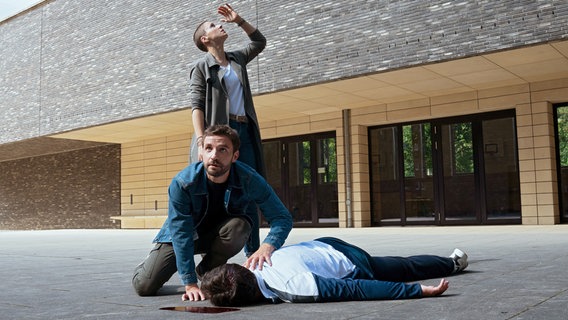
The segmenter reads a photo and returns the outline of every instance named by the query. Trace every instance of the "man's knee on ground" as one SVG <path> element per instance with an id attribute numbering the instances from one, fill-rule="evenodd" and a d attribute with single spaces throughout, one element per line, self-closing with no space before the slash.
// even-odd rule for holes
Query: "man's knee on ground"
<path id="1" fill-rule="evenodd" d="M 134 275 L 132 282 L 132 284 L 136 293 L 140 296 L 155 296 L 159 288 L 156 288 L 154 284 L 153 284 L 149 281 L 143 279 L 138 275 Z"/>

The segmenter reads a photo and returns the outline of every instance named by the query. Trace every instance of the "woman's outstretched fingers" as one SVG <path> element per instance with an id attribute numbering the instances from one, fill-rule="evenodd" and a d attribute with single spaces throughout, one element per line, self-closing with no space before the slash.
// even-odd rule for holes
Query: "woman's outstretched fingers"
<path id="1" fill-rule="evenodd" d="M 449 283 L 446 279 L 442 279 L 439 284 L 438 286 L 429 286 L 421 285 L 422 291 L 423 296 L 426 297 L 436 296 L 440 295 L 446 291 L 449 287 Z"/>

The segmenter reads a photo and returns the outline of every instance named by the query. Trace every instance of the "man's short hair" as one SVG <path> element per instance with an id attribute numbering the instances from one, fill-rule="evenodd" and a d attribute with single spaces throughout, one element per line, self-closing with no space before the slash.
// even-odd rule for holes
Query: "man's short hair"
<path id="1" fill-rule="evenodd" d="M 239 150 L 241 142 L 238 134 L 236 130 L 227 125 L 214 125 L 207 128 L 204 132 L 203 138 L 210 136 L 224 136 L 228 138 L 231 142 L 233 146 L 233 152 Z"/>
<path id="2" fill-rule="evenodd" d="M 204 274 L 201 281 L 201 289 L 206 298 L 210 300 L 213 305 L 220 306 L 244 306 L 254 304 L 259 302 L 256 294 L 259 289 L 255 275 L 248 269 L 238 264 L 232 263 L 219 266 Z"/>
<path id="3" fill-rule="evenodd" d="M 194 33 L 193 38 L 194 42 L 198 49 L 202 51 L 207 52 L 207 48 L 201 40 L 201 36 L 205 36 L 206 32 L 205 31 L 205 25 L 207 21 L 203 21 L 205 22 L 200 23 L 196 29 Z"/>

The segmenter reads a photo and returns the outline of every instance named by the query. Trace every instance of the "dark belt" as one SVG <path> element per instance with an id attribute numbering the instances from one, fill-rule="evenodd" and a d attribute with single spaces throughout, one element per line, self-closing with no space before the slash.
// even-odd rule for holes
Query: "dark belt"
<path id="1" fill-rule="evenodd" d="M 246 115 L 244 116 L 240 116 L 232 114 L 229 114 L 229 119 L 232 120 L 243 123 L 247 123 L 248 121 L 248 119 Z"/>

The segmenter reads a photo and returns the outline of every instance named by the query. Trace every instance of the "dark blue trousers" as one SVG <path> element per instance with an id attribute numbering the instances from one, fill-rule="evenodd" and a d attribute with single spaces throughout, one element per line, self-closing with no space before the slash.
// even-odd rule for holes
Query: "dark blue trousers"
<path id="1" fill-rule="evenodd" d="M 319 301 L 371 300 L 388 299 L 405 299 L 422 297 L 422 291 L 419 283 L 410 284 L 406 283 L 426 279 L 444 277 L 453 273 L 454 263 L 451 258 L 431 255 L 420 255 L 408 257 L 372 257 L 363 249 L 336 238 L 326 237 L 315 240 L 329 244 L 344 254 L 356 265 L 356 270 L 347 277 L 340 279 L 332 279 L 315 276 L 319 292 Z"/>

